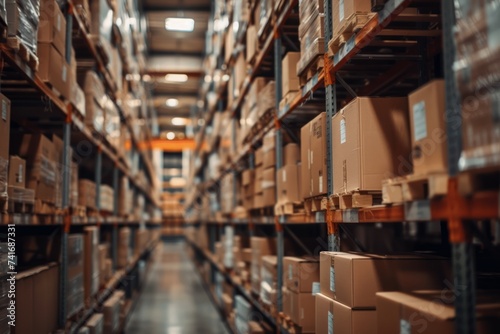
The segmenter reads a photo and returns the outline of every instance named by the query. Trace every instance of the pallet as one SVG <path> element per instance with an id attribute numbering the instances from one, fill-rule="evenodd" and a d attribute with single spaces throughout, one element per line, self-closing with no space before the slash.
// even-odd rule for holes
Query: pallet
<path id="1" fill-rule="evenodd" d="M 369 207 L 382 203 L 382 195 L 381 191 L 365 191 L 359 190 L 346 193 L 332 195 L 332 199 L 334 207 L 342 210 L 349 209 Z"/>
<path id="2" fill-rule="evenodd" d="M 34 203 L 29 201 L 20 201 L 9 198 L 8 205 L 8 211 L 9 213 L 30 214 L 34 214 Z"/>
<path id="3" fill-rule="evenodd" d="M 27 63 L 30 68 L 35 72 L 37 72 L 39 68 L 39 60 L 37 56 L 30 50 L 24 44 L 19 37 L 15 36 L 11 37 L 7 37 L 7 44 L 11 49 L 15 51 L 23 61 Z"/>
<path id="4" fill-rule="evenodd" d="M 458 189 L 459 193 L 463 196 L 470 196 L 478 192 L 494 191 L 498 192 L 500 185 L 500 167 L 491 167 L 485 168 L 477 169 L 461 172 L 458 177 Z"/>
<path id="5" fill-rule="evenodd" d="M 308 214 L 314 213 L 319 211 L 323 211 L 327 210 L 328 206 L 328 197 L 324 196 L 318 196 L 316 197 L 315 197 L 304 199 L 304 204 L 305 212 Z"/>
<path id="6" fill-rule="evenodd" d="M 75 206 L 69 208 L 70 214 L 71 216 L 75 217 L 79 217 L 83 218 L 87 216 L 87 209 L 83 206 Z"/>
<path id="7" fill-rule="evenodd" d="M 292 215 L 301 214 L 305 213 L 304 203 L 302 202 L 290 202 L 286 203 L 280 203 L 276 204 L 274 208 L 274 212 L 276 216 L 285 215 Z"/>
<path id="8" fill-rule="evenodd" d="M 354 13 L 346 19 L 342 25 L 339 30 L 329 42 L 328 45 L 329 52 L 329 56 L 335 55 L 346 42 L 355 34 L 365 26 L 368 22 L 375 14 L 373 13 Z"/>
<path id="9" fill-rule="evenodd" d="M 306 82 L 304 83 L 301 82 L 301 87 L 307 83 L 307 75 L 311 73 L 310 77 L 317 73 L 318 70 L 324 67 L 324 51 L 325 53 L 324 42 L 325 44 L 324 38 L 321 37 L 316 39 L 312 42 L 310 47 L 305 52 L 301 53 L 301 56 L 297 65 L 297 72 L 299 79 L 306 77 Z M 316 67 L 316 71 L 315 73 L 311 67 Z M 320 62 L 319 58 L 323 59 Z"/>
<path id="10" fill-rule="evenodd" d="M 417 200 L 430 199 L 437 197 L 446 195 L 448 190 L 448 174 L 440 172 L 442 173 L 436 173 L 420 175 L 411 175 L 383 181 L 382 188 L 382 204 L 396 204 L 405 202 L 409 202 Z"/>
<path id="11" fill-rule="evenodd" d="M 55 215 L 56 213 L 56 208 L 54 204 L 46 202 L 40 199 L 35 199 L 34 204 L 34 213 L 38 215 Z"/>

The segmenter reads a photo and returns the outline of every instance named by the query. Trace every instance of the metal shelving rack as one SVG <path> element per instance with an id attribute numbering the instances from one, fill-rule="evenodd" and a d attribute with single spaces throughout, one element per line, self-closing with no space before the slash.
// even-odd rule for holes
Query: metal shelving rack
<path id="1" fill-rule="evenodd" d="M 456 333 L 475 333 L 475 279 L 474 252 L 472 242 L 473 235 L 468 228 L 467 221 L 493 219 L 499 219 L 500 195 L 496 192 L 479 194 L 466 198 L 460 196 L 457 189 L 458 161 L 461 151 L 461 130 L 450 126 L 458 124 L 461 116 L 452 68 L 455 58 L 453 27 L 455 23 L 453 0 L 441 0 L 441 15 L 428 15 L 427 19 L 441 25 L 443 37 L 443 45 L 427 44 L 426 37 L 437 37 L 434 31 L 420 37 L 430 51 L 442 48 L 446 89 L 446 112 L 448 129 L 449 189 L 447 196 L 395 205 L 342 210 L 333 209 L 329 204 L 323 218 L 317 215 L 315 222 L 326 223 L 328 238 L 327 249 L 334 251 L 340 250 L 340 224 L 375 223 L 399 223 L 407 221 L 421 222 L 440 221 L 446 222 L 450 231 L 449 240 L 452 245 L 453 278 L 456 291 L 455 307 L 456 311 Z M 413 0 L 389 0 L 362 28 L 347 41 L 333 57 L 328 56 L 328 46 L 325 46 L 324 68 L 314 75 L 288 105 L 281 109 L 277 105 L 275 118 L 235 158 L 232 164 L 226 167 L 226 171 L 238 171 L 242 163 L 247 162 L 252 169 L 252 148 L 261 141 L 265 133 L 272 129 L 276 129 L 276 169 L 282 167 L 282 140 L 280 123 L 293 116 L 296 111 L 305 108 L 308 102 L 315 101 L 314 95 L 324 89 L 327 118 L 327 133 L 331 133 L 331 118 L 337 111 L 339 89 L 355 98 L 355 92 L 343 78 L 340 72 L 346 69 L 355 58 L 370 56 L 362 53 L 363 49 L 376 40 L 382 30 L 398 20 L 400 14 L 412 4 Z M 206 224 L 210 235 L 209 249 L 213 252 L 216 235 L 216 227 L 226 225 L 247 227 L 249 235 L 253 235 L 255 226 L 259 225 L 271 227 L 276 234 L 278 243 L 277 251 L 278 263 L 278 310 L 282 310 L 282 287 L 283 283 L 282 270 L 284 230 L 296 224 L 292 217 L 280 216 L 271 221 L 267 219 L 231 219 L 223 221 L 202 221 L 197 223 Z M 276 97 L 277 103 L 281 98 L 281 77 L 282 37 L 280 29 L 293 8 L 297 5 L 297 1 L 290 1 L 288 6 L 275 21 L 276 25 L 258 55 L 256 64 L 250 71 L 242 86 L 242 93 L 229 109 L 234 116 L 239 109 L 252 81 L 258 72 L 263 60 L 271 49 L 272 39 L 274 43 L 274 79 L 276 83 Z M 333 192 L 333 166 L 331 137 L 327 135 L 328 198 Z M 332 39 L 332 1 L 325 1 L 325 41 Z M 220 182 L 220 178 L 205 181 L 206 186 L 187 207 L 191 211 L 197 201 Z M 416 56 L 399 57 L 404 60 L 410 59 L 419 61 L 420 67 L 424 66 L 424 58 Z M 428 80 L 426 73 L 422 73 L 414 88 L 418 87 Z M 212 268 L 224 272 L 212 260 L 209 254 L 204 254 L 205 259 L 212 261 Z M 396 66 L 384 71 L 395 71 Z M 416 44 L 421 45 L 417 39 Z"/>
<path id="2" fill-rule="evenodd" d="M 87 127 L 77 113 L 73 111 L 72 105 L 58 97 L 19 56 L 4 44 L 0 44 L 1 57 L 11 68 L 9 74 L 15 76 L 30 93 L 30 97 L 48 105 L 52 113 L 51 117 L 57 118 L 57 126 L 62 125 L 63 144 L 62 203 L 63 214 L 55 217 L 53 225 L 35 225 L 30 221 L 23 220 L 18 227 L 21 231 L 27 230 L 34 231 L 43 230 L 47 228 L 56 230 L 61 238 L 60 254 L 58 328 L 65 328 L 67 323 L 66 291 L 68 256 L 68 237 L 73 227 L 77 228 L 94 225 L 100 226 L 109 225 L 113 227 L 112 236 L 111 256 L 113 263 L 113 269 L 116 270 L 117 256 L 117 234 L 118 226 L 137 226 L 141 225 L 156 228 L 158 224 L 152 222 L 126 221 L 118 217 L 117 205 L 119 200 L 119 191 L 114 192 L 114 217 L 98 219 L 83 223 L 71 216 L 69 211 L 70 179 L 71 146 L 75 136 L 84 140 L 92 146 L 92 150 L 96 150 L 95 159 L 96 204 L 98 209 L 100 204 L 100 188 L 105 158 L 108 165 L 112 163 L 112 185 L 118 189 L 120 175 L 126 176 L 134 191 L 146 197 L 147 203 L 155 207 L 159 207 L 157 197 L 153 196 L 149 188 L 139 183 L 126 165 L 124 158 L 116 154 L 104 138 L 94 135 L 91 129 Z M 67 22 L 66 31 L 67 42 L 65 52 L 65 58 L 69 65 L 71 61 L 71 48 L 75 30 L 79 32 L 77 36 L 84 39 L 96 64 L 96 70 L 105 78 L 105 82 L 109 89 L 109 74 L 87 33 L 72 0 L 67 0 L 62 7 Z M 139 260 L 148 256 L 155 247 L 154 242 L 124 270 L 116 273 L 113 284 L 99 294 L 94 303 L 71 329 L 70 332 L 75 332 L 83 323 L 125 278 L 127 274 L 136 268 Z M 150 183 L 155 185 L 156 181 L 151 161 L 140 147 L 140 143 L 135 136 L 130 123 L 130 118 L 125 115 L 121 107 L 117 105 L 122 123 L 127 125 L 132 137 L 131 149 L 140 156 L 140 162 L 145 168 Z M 2 93 L 14 97 L 14 101 L 22 99 L 14 90 L 2 84 Z M 0 215 L 1 224 L 11 223 L 18 224 L 18 219 L 13 215 Z M 29 125 L 35 129 L 43 129 L 43 125 Z M 112 97 L 116 105 L 116 96 Z"/>

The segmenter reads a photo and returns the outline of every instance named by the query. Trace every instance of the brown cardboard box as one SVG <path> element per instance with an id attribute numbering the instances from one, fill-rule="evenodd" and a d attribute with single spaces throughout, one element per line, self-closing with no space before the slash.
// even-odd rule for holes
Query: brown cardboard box
<path id="1" fill-rule="evenodd" d="M 249 63 L 251 62 L 256 54 L 257 50 L 257 31 L 255 26 L 253 25 L 252 25 L 247 28 L 246 39 L 246 62 Z"/>
<path id="2" fill-rule="evenodd" d="M 296 164 L 301 162 L 300 157 L 300 149 L 299 145 L 294 143 L 291 143 L 284 146 L 284 150 L 283 157 L 284 165 Z"/>
<path id="3" fill-rule="evenodd" d="M 328 297 L 320 293 L 315 295 L 315 306 L 316 310 L 315 319 L 315 333 L 334 333 L 333 327 L 334 325 L 334 301 Z"/>
<path id="4" fill-rule="evenodd" d="M 99 256 L 99 228 L 94 226 L 84 228 L 84 273 L 84 297 L 87 305 L 91 304 L 92 296 L 98 292 L 100 280 L 99 273 L 100 275 Z"/>
<path id="5" fill-rule="evenodd" d="M 45 0 L 40 2 L 40 18 L 38 28 L 38 42 L 43 43 L 51 43 L 56 49 L 60 55 L 65 56 L 66 40 L 66 20 L 57 3 L 56 0 Z"/>
<path id="6" fill-rule="evenodd" d="M 372 334 L 377 324 L 377 312 L 373 309 L 360 309 L 362 310 L 353 309 L 336 301 L 333 301 L 333 316 L 335 321 L 333 321 L 333 333 L 360 334 Z"/>
<path id="7" fill-rule="evenodd" d="M 96 187 L 95 183 L 89 180 L 83 179 L 78 180 L 78 201 L 79 205 L 88 208 L 96 208 Z"/>
<path id="8" fill-rule="evenodd" d="M 254 181 L 255 173 L 254 175 L 254 170 L 247 169 L 242 172 L 242 184 L 243 186 L 247 186 L 251 185 Z"/>
<path id="9" fill-rule="evenodd" d="M 294 292 L 307 293 L 305 292 L 314 293 L 319 292 L 319 258 L 314 258 L 284 257 L 283 260 L 283 274 L 285 287 Z"/>
<path id="10" fill-rule="evenodd" d="M 371 0 L 333 0 L 332 5 L 332 10 L 333 36 L 335 37 L 338 33 L 341 28 L 345 25 L 347 21 L 353 14 L 357 13 L 362 14 L 371 12 Z"/>
<path id="11" fill-rule="evenodd" d="M 288 164 L 279 169 L 277 175 L 277 203 L 284 203 L 301 202 L 303 198 L 301 188 L 302 183 L 301 180 L 301 164 Z"/>
<path id="12" fill-rule="evenodd" d="M 262 266 L 263 270 L 265 270 L 269 276 L 269 281 L 274 282 L 278 281 L 277 280 L 277 257 L 274 255 L 264 255 L 266 256 L 262 256 Z"/>
<path id="13" fill-rule="evenodd" d="M 421 291 L 412 293 L 394 292 L 387 292 L 377 293 L 377 333 L 392 334 L 398 334 L 403 332 L 410 334 L 431 334 L 435 333 L 446 334 L 450 334 L 455 333 L 455 309 L 453 301 L 456 298 L 453 291 L 448 288 L 447 290 L 431 291 Z M 478 292 L 476 310 L 476 319 L 477 333 L 486 334 L 496 334 L 500 325 L 500 300 L 498 292 Z"/>
<path id="14" fill-rule="evenodd" d="M 285 288 L 283 291 L 283 312 L 290 317 L 293 322 L 302 328 L 302 333 L 315 333 L 315 296 L 311 293 L 296 293 Z"/>
<path id="15" fill-rule="evenodd" d="M 260 290 L 261 270 L 262 264 L 262 257 L 266 255 L 271 255 L 276 254 L 276 238 L 252 237 L 250 240 L 252 253 L 251 266 L 251 274 L 252 290 L 259 294 Z"/>
<path id="16" fill-rule="evenodd" d="M 103 332 L 104 318 L 102 313 L 94 313 L 86 323 L 85 325 L 89 330 L 89 334 L 102 334 Z"/>
<path id="17" fill-rule="evenodd" d="M 263 152 L 263 168 L 265 168 L 274 167 L 276 164 L 276 153 L 275 148 L 273 148 L 269 150 Z"/>
<path id="18" fill-rule="evenodd" d="M 276 175 L 275 168 L 273 167 L 265 169 L 264 169 L 262 173 L 262 189 L 265 189 L 275 187 L 276 182 L 275 181 Z"/>
<path id="19" fill-rule="evenodd" d="M 120 307 L 120 299 L 117 298 L 113 295 L 105 301 L 102 308 L 103 315 L 104 321 L 104 333 L 116 333 L 119 325 Z"/>
<path id="20" fill-rule="evenodd" d="M 445 112 L 445 93 L 444 80 L 441 79 L 432 81 L 415 91 L 409 95 L 409 107 L 411 124 L 413 169 L 414 173 L 418 175 L 436 172 L 447 172 L 447 146 L 446 135 Z M 408 156 L 409 163 L 412 163 Z"/>
<path id="21" fill-rule="evenodd" d="M 234 65 L 234 73 L 235 87 L 234 87 L 236 91 L 235 96 L 239 96 L 241 87 L 246 76 L 246 64 L 245 57 L 244 53 L 241 52 L 236 59 L 236 61 Z"/>
<path id="22" fill-rule="evenodd" d="M 327 192 L 326 161 L 326 114 L 324 111 L 301 129 L 301 144 L 302 142 L 301 152 L 302 168 L 306 170 L 302 173 L 302 190 L 304 193 L 304 198 L 321 195 Z"/>
<path id="23" fill-rule="evenodd" d="M 9 170 L 8 185 L 23 188 L 25 188 L 26 182 L 26 161 L 18 156 L 11 156 L 9 160 Z"/>
<path id="24" fill-rule="evenodd" d="M 244 248 L 242 251 L 242 261 L 246 263 L 250 263 L 252 260 L 252 249 L 250 248 Z"/>
<path id="25" fill-rule="evenodd" d="M 234 50 L 234 33 L 232 25 L 229 25 L 229 27 L 225 37 L 225 41 L 224 45 L 225 49 L 225 58 L 224 56 L 225 63 L 229 63 L 228 62 Z"/>
<path id="26" fill-rule="evenodd" d="M 9 146 L 10 134 L 11 104 L 10 100 L 2 94 L 0 92 L 0 102 L 1 106 L 0 123 L 0 159 L 2 158 L 7 162 L 9 158 Z"/>
<path id="27" fill-rule="evenodd" d="M 375 307 L 376 303 L 375 293 L 383 291 L 412 291 L 422 289 L 441 289 L 446 287 L 445 281 L 450 279 L 450 265 L 449 261 L 441 258 L 431 257 L 405 256 L 364 256 L 348 253 L 322 252 L 320 256 L 320 287 L 321 293 L 347 306 L 354 308 L 370 308 Z"/>
<path id="28" fill-rule="evenodd" d="M 263 163 L 263 152 L 262 148 L 258 148 L 260 149 L 255 150 L 255 166 L 257 167 L 262 165 Z"/>
<path id="29" fill-rule="evenodd" d="M 382 190 L 382 180 L 403 174 L 406 167 L 401 161 L 409 157 L 411 149 L 409 134 L 408 103 L 406 98 L 356 98 L 332 118 L 333 182 L 335 194 L 361 190 Z"/>
<path id="30" fill-rule="evenodd" d="M 300 59 L 300 52 L 288 52 L 285 56 L 282 61 L 282 97 L 284 97 L 290 92 L 294 92 L 300 90 L 300 84 L 298 76 L 296 74 L 296 68 L 298 63 Z"/>
<path id="31" fill-rule="evenodd" d="M 59 53 L 51 43 L 38 43 L 38 57 L 40 62 L 39 67 L 38 74 L 41 80 L 48 83 L 64 97 L 69 98 L 71 94 L 71 89 L 70 70 L 68 65 L 64 58 Z"/>

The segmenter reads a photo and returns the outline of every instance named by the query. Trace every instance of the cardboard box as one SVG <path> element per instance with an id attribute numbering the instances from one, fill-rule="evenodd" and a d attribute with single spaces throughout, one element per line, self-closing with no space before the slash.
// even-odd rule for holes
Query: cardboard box
<path id="1" fill-rule="evenodd" d="M 89 330 L 89 334 L 102 334 L 103 332 L 104 318 L 102 313 L 94 313 L 86 323 L 85 325 Z"/>
<path id="2" fill-rule="evenodd" d="M 255 173 L 254 175 L 254 170 L 247 169 L 242 172 L 242 184 L 243 186 L 247 186 L 251 185 L 254 181 Z"/>
<path id="3" fill-rule="evenodd" d="M 57 3 L 56 0 L 44 0 L 40 2 L 40 13 L 38 29 L 38 43 L 48 43 L 52 44 L 61 56 L 65 57 L 66 47 L 66 20 Z"/>
<path id="4" fill-rule="evenodd" d="M 377 325 L 377 313 L 375 309 L 360 309 L 362 310 L 353 309 L 336 301 L 333 301 L 333 315 L 334 319 L 333 324 L 333 333 L 360 334 L 372 334 Z"/>
<path id="5" fill-rule="evenodd" d="M 315 319 L 315 333 L 334 333 L 334 301 L 328 297 L 320 293 L 315 295 L 315 306 L 316 310 Z"/>
<path id="6" fill-rule="evenodd" d="M 276 175 L 275 169 L 276 168 L 272 167 L 270 168 L 264 169 L 262 173 L 262 189 L 265 190 L 265 189 L 275 187 L 276 183 L 275 181 Z"/>
<path id="7" fill-rule="evenodd" d="M 263 152 L 263 168 L 267 168 L 274 167 L 276 164 L 276 152 L 275 148 L 273 148 L 269 150 Z"/>
<path id="8" fill-rule="evenodd" d="M 246 38 L 246 62 L 249 63 L 252 61 L 255 56 L 257 52 L 257 31 L 255 26 L 254 25 L 250 25 L 247 29 Z"/>
<path id="9" fill-rule="evenodd" d="M 299 79 L 296 73 L 296 68 L 298 63 L 300 59 L 300 52 L 288 52 L 285 56 L 282 61 L 282 98 L 286 96 L 290 92 L 294 92 L 300 90 L 300 84 Z"/>
<path id="10" fill-rule="evenodd" d="M 376 304 L 375 293 L 383 291 L 412 291 L 422 289 L 441 289 L 445 287 L 446 280 L 450 280 L 451 270 L 449 261 L 441 258 L 431 257 L 405 256 L 363 256 L 354 254 L 337 252 L 320 252 L 320 289 L 321 293 L 347 306 L 354 308 L 373 308 Z"/>
<path id="11" fill-rule="evenodd" d="M 16 277 L 16 314 L 18 315 L 16 323 L 16 333 L 51 333 L 57 329 L 58 304 L 58 289 L 59 267 L 53 263 L 46 266 L 41 266 L 19 273 Z"/>
<path id="12" fill-rule="evenodd" d="M 85 227 L 84 232 L 84 296 L 86 305 L 90 305 L 92 298 L 99 290 L 100 283 L 99 248 L 99 228 L 94 226 L 90 227 Z"/>
<path id="13" fill-rule="evenodd" d="M 9 160 L 9 170 L 8 185 L 16 187 L 25 188 L 26 182 L 26 161 L 18 156 L 11 156 Z"/>
<path id="14" fill-rule="evenodd" d="M 94 182 L 89 180 L 83 179 L 78 180 L 78 201 L 79 205 L 88 208 L 96 209 L 96 186 Z"/>
<path id="15" fill-rule="evenodd" d="M 301 162 L 300 153 L 300 148 L 298 144 L 294 143 L 291 143 L 284 146 L 283 157 L 284 165 L 288 165 L 300 163 Z"/>
<path id="16" fill-rule="evenodd" d="M 406 98 L 356 98 L 332 118 L 333 185 L 335 194 L 339 194 L 354 191 L 362 190 L 366 191 L 382 189 L 382 180 L 404 174 L 406 166 L 400 161 L 410 156 L 411 148 L 409 135 L 408 103 Z"/>
<path id="17" fill-rule="evenodd" d="M 315 333 L 315 296 L 311 293 L 296 293 L 285 288 L 283 291 L 283 312 L 290 317 L 293 322 L 302 328 L 303 333 Z"/>
<path id="18" fill-rule="evenodd" d="M 332 11 L 333 35 L 334 37 L 338 34 L 340 29 L 346 24 L 348 20 L 353 14 L 358 13 L 358 14 L 369 13 L 371 12 L 371 0 L 333 0 L 332 5 Z"/>
<path id="19" fill-rule="evenodd" d="M 301 143 L 302 179 L 302 191 L 305 198 L 322 195 L 327 192 L 327 178 L 326 155 L 326 114 L 324 111 L 301 129 Z"/>
<path id="20" fill-rule="evenodd" d="M 451 334 L 455 333 L 455 308 L 453 302 L 455 298 L 453 290 L 428 291 L 421 291 L 412 293 L 392 292 L 387 292 L 377 293 L 377 333 L 392 334 L 406 333 L 411 334 L 429 334 L 434 333 L 447 334 Z M 498 292 L 492 291 L 485 292 L 478 291 L 476 309 L 476 332 L 483 334 L 492 334 L 497 333 L 500 325 L 500 305 Z"/>
<path id="21" fill-rule="evenodd" d="M 259 294 L 260 290 L 261 274 L 262 261 L 262 257 L 266 255 L 271 255 L 276 254 L 276 239 L 274 238 L 255 237 L 251 237 L 250 241 L 252 253 L 251 266 L 251 276 L 252 290 Z"/>
<path id="22" fill-rule="evenodd" d="M 113 295 L 105 301 L 102 307 L 103 316 L 104 320 L 104 333 L 115 333 L 118 329 L 119 325 L 120 309 L 120 299 L 115 297 L 117 296 Z"/>
<path id="23" fill-rule="evenodd" d="M 445 87 L 444 80 L 439 79 L 430 82 L 409 95 L 409 106 L 411 127 L 413 170 L 415 175 L 426 174 L 436 172 L 448 172 L 447 155 L 446 125 L 445 122 Z M 410 164 L 412 161 L 407 158 Z"/>
<path id="24" fill-rule="evenodd" d="M 315 294 L 319 292 L 319 258 L 314 258 L 284 257 L 283 260 L 283 268 L 284 286 L 294 292 L 306 293 L 307 292 Z"/>
<path id="25" fill-rule="evenodd" d="M 0 93 L 1 114 L 0 121 L 0 159 L 3 159 L 8 162 L 9 156 L 10 129 L 11 111 L 11 103 L 9 99 Z M 7 169 L 4 170 L 7 171 Z"/>
<path id="26" fill-rule="evenodd" d="M 301 184 L 302 186 L 301 176 L 301 164 L 287 164 L 278 170 L 277 177 L 277 203 L 286 203 L 301 202 L 303 198 L 302 195 Z"/>
<path id="27" fill-rule="evenodd" d="M 255 153 L 255 166 L 257 167 L 262 165 L 263 164 L 263 160 L 264 156 L 263 157 L 263 152 L 262 148 L 258 148 L 260 149 L 255 150 L 254 155 Z"/>
<path id="28" fill-rule="evenodd" d="M 38 57 L 40 62 L 39 66 L 38 75 L 41 80 L 48 83 L 64 97 L 69 99 L 71 95 L 71 79 L 69 66 L 64 58 L 59 53 L 53 45 L 49 43 L 38 43 Z"/>

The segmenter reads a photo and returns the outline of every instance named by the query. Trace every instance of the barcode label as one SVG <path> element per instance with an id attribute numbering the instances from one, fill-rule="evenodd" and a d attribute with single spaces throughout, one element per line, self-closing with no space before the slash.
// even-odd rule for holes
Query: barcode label
<path id="1" fill-rule="evenodd" d="M 334 332 L 334 325 L 333 321 L 334 321 L 333 317 L 333 313 L 330 311 L 328 311 L 328 334 L 333 334 Z"/>
<path id="2" fill-rule="evenodd" d="M 341 144 L 345 143 L 346 141 L 346 128 L 345 119 L 342 119 L 340 122 L 340 140 Z"/>
<path id="3" fill-rule="evenodd" d="M 417 141 L 426 137 L 427 137 L 426 113 L 426 111 L 425 100 L 420 102 L 413 105 L 413 109 L 414 131 L 414 137 L 415 141 Z"/>

